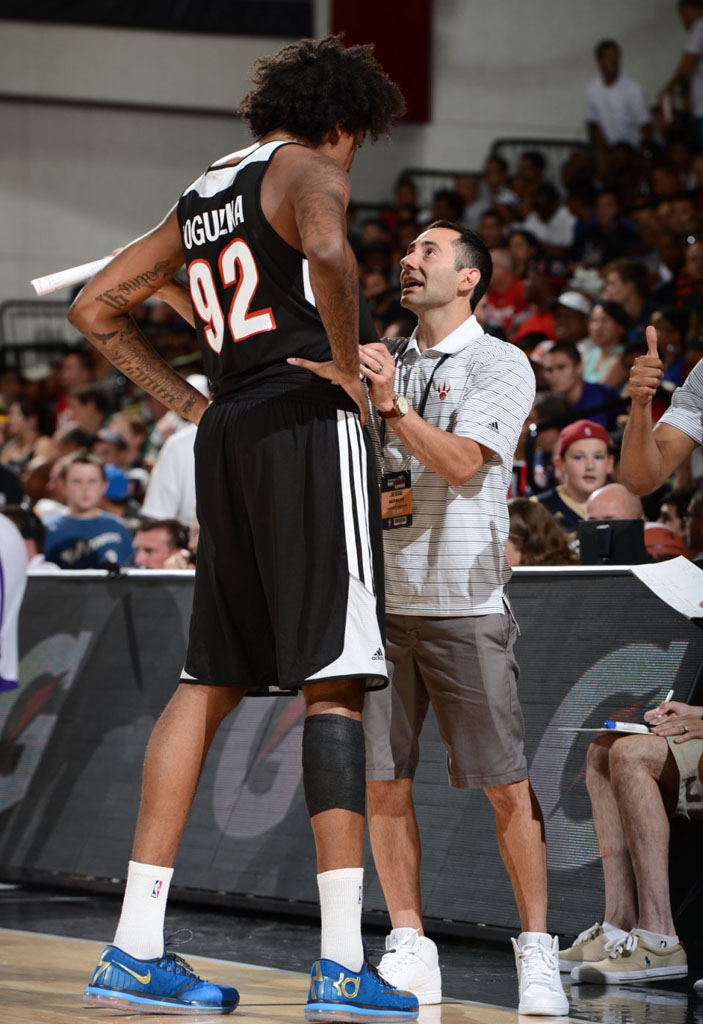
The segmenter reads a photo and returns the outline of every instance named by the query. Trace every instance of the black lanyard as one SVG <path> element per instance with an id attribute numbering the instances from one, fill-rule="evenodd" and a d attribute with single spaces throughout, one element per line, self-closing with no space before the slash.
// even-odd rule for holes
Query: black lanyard
<path id="1" fill-rule="evenodd" d="M 429 395 L 435 375 L 440 366 L 448 359 L 451 353 L 443 353 L 437 361 L 426 385 L 419 405 L 416 411 L 421 418 L 423 418 Z M 386 420 L 381 418 L 380 433 L 380 439 L 381 449 L 385 448 L 386 430 Z"/>

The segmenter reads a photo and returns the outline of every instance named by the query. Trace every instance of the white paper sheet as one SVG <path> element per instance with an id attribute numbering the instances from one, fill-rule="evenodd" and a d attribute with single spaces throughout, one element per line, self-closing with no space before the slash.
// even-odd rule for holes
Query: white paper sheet
<path id="1" fill-rule="evenodd" d="M 631 566 L 630 571 L 646 585 L 663 601 L 688 618 L 703 618 L 703 570 L 682 555 L 663 562 Z"/>

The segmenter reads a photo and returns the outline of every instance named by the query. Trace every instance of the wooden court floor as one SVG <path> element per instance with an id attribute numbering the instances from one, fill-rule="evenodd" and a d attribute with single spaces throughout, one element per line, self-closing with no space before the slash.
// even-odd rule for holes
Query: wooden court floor
<path id="1" fill-rule="evenodd" d="M 117 1020 L 132 1021 L 142 1020 L 150 1024 L 185 1024 L 189 1021 L 244 1020 L 267 1022 L 271 1024 L 302 1023 L 309 978 L 297 973 L 197 957 L 187 958 L 198 973 L 215 982 L 234 984 L 242 994 L 240 1006 L 231 1017 L 199 1015 L 141 1015 L 118 1009 L 99 1009 L 83 1006 L 81 995 L 100 952 L 99 944 L 92 941 L 4 929 L 0 928 L 0 1023 L 5 1024 L 98 1024 Z M 474 1003 L 446 1002 L 440 1006 L 422 1007 L 419 1021 L 423 1024 L 536 1024 L 556 1019 L 520 1016 L 515 1012 Z M 570 1018 L 558 1018 L 566 1024 Z"/>

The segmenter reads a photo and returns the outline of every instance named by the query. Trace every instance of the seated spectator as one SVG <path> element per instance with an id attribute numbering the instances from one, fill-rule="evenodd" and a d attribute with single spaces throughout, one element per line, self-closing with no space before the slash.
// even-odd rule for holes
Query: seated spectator
<path id="1" fill-rule="evenodd" d="M 533 408 L 529 417 L 527 441 L 525 445 L 524 455 L 528 466 L 527 474 L 528 488 L 523 494 L 538 493 L 553 488 L 557 482 L 555 478 L 553 458 L 560 432 L 573 418 L 569 403 L 564 396 L 546 392 L 537 393 Z"/>
<path id="2" fill-rule="evenodd" d="M 59 383 L 60 391 L 57 398 L 55 408 L 55 427 L 62 427 L 68 420 L 68 398 L 73 390 L 83 387 L 90 386 L 94 380 L 93 367 L 90 353 L 85 348 L 75 348 L 63 355 L 59 369 Z"/>
<path id="3" fill-rule="evenodd" d="M 515 274 L 522 279 L 526 278 L 530 267 L 541 255 L 541 247 L 537 238 L 528 231 L 519 227 L 510 230 L 508 237 L 508 247 L 513 258 Z"/>
<path id="4" fill-rule="evenodd" d="M 557 299 L 553 310 L 555 334 L 557 342 L 566 342 L 577 346 L 583 357 L 593 344 L 588 335 L 588 320 L 592 307 L 592 303 L 586 296 L 579 292 L 569 290 L 562 293 Z"/>
<path id="5" fill-rule="evenodd" d="M 522 152 L 519 158 L 517 172 L 510 182 L 510 186 L 517 195 L 520 203 L 520 209 L 524 218 L 532 208 L 533 199 L 536 191 L 545 181 L 544 175 L 546 164 L 545 158 L 542 152 L 538 150 L 529 150 Z"/>
<path id="6" fill-rule="evenodd" d="M 98 431 L 90 447 L 90 451 L 105 463 L 125 469 L 129 464 L 127 449 L 127 443 L 122 434 L 105 426 Z"/>
<path id="7" fill-rule="evenodd" d="M 135 468 L 141 466 L 143 450 L 145 445 L 149 429 L 145 420 L 140 416 L 124 412 L 117 412 L 110 417 L 108 429 L 121 435 L 126 443 L 126 468 Z"/>
<path id="8" fill-rule="evenodd" d="M 2 514 L 15 524 L 24 541 L 27 555 L 27 572 L 31 574 L 36 571 L 44 572 L 49 571 L 60 572 L 59 567 L 52 563 L 47 562 L 44 555 L 45 543 L 45 528 L 43 523 L 27 504 L 18 504 L 2 508 Z"/>
<path id="9" fill-rule="evenodd" d="M 617 258 L 630 255 L 637 246 L 638 236 L 635 227 L 622 213 L 620 195 L 613 189 L 603 189 L 596 197 L 593 214 L 584 225 L 577 225 L 574 238 L 574 242 L 569 251 L 569 259 L 590 267 L 600 267 Z"/>
<path id="10" fill-rule="evenodd" d="M 196 424 L 188 424 L 165 442 L 152 471 L 147 487 L 142 508 L 142 514 L 155 519 L 177 519 L 183 526 L 188 527 L 195 516 L 196 510 L 195 487 L 195 469 L 193 448 L 197 431 Z"/>
<path id="11" fill-rule="evenodd" d="M 176 519 L 167 519 L 161 520 L 148 518 L 141 521 L 135 535 L 134 542 L 134 564 L 136 568 L 153 569 L 163 569 L 169 557 L 177 551 L 187 548 L 188 540 L 187 530 Z"/>
<path id="12" fill-rule="evenodd" d="M 577 563 L 576 555 L 570 548 L 566 535 L 559 527 L 550 512 L 540 503 L 524 498 L 511 498 L 508 503 L 510 525 L 508 541 L 505 548 L 505 559 L 511 567 L 524 566 L 568 565 Z"/>
<path id="13" fill-rule="evenodd" d="M 64 425 L 57 428 L 52 439 L 57 459 L 61 458 L 78 450 L 87 449 L 93 444 L 94 435 L 88 432 L 81 427 L 69 421 Z"/>
<path id="14" fill-rule="evenodd" d="M 119 518 L 100 509 L 100 501 L 107 487 L 104 464 L 94 455 L 78 452 L 61 460 L 59 471 L 63 480 L 68 513 L 56 517 L 46 524 L 46 559 L 65 569 L 95 569 L 113 565 L 127 565 L 132 563 L 133 555 L 132 534 Z"/>
<path id="15" fill-rule="evenodd" d="M 661 504 L 658 522 L 672 529 L 684 539 L 685 533 L 685 518 L 689 503 L 694 491 L 690 488 L 678 488 L 670 491 L 664 498 Z"/>
<path id="16" fill-rule="evenodd" d="M 545 182 L 535 191 L 532 202 L 532 212 L 525 218 L 524 227 L 528 230 L 539 240 L 546 252 L 553 256 L 564 257 L 574 239 L 575 217 L 561 201 L 556 188 L 551 183 Z"/>
<path id="17" fill-rule="evenodd" d="M 109 394 L 104 388 L 91 385 L 84 385 L 72 391 L 68 397 L 67 406 L 67 420 L 94 436 L 103 425 L 111 409 L 111 400 Z"/>
<path id="18" fill-rule="evenodd" d="M 617 302 L 602 301 L 593 307 L 589 320 L 589 336 L 594 344 L 586 353 L 583 359 L 583 378 L 587 383 L 602 384 L 617 390 L 621 388 L 627 379 L 627 372 L 622 357 L 625 351 L 624 339 L 630 323 L 628 315 Z"/>
<path id="19" fill-rule="evenodd" d="M 490 208 L 483 213 L 480 220 L 477 232 L 480 237 L 489 249 L 494 249 L 502 247 L 504 243 L 505 229 L 505 223 L 500 213 L 494 208 Z"/>
<path id="20" fill-rule="evenodd" d="M 590 495 L 604 485 L 613 467 L 613 458 L 610 452 L 610 438 L 604 427 L 597 423 L 587 420 L 579 420 L 564 428 L 560 433 L 554 460 L 556 471 L 563 481 L 555 489 L 539 495 L 533 499 L 540 502 L 551 512 L 559 526 L 567 532 L 575 531 L 580 520 L 585 519 L 585 506 Z"/>
<path id="21" fill-rule="evenodd" d="M 43 431 L 43 417 L 42 410 L 38 404 L 26 398 L 18 397 L 9 404 L 5 435 L 7 439 L 0 455 L 0 462 L 19 476 L 27 463 L 34 457 L 50 457 L 53 453 L 51 439 Z"/>
<path id="22" fill-rule="evenodd" d="M 578 348 L 572 344 L 563 342 L 555 345 L 542 357 L 543 368 L 550 390 L 563 395 L 569 402 L 573 417 L 591 420 L 600 424 L 608 430 L 615 429 L 617 418 L 623 407 L 623 402 L 615 390 L 605 385 L 586 382 L 583 380 L 582 361 Z"/>
<path id="23" fill-rule="evenodd" d="M 169 556 L 164 565 L 164 569 L 183 570 L 191 570 L 195 568 L 200 528 L 198 519 L 194 518 L 191 524 L 189 534 L 188 543 L 186 548 L 177 549 Z"/>
<path id="24" fill-rule="evenodd" d="M 508 186 L 508 164 L 500 155 L 490 155 L 485 162 L 482 176 L 478 188 L 478 197 L 463 211 L 468 226 L 474 229 L 486 211 L 491 208 L 497 208 L 502 217 L 512 218 L 519 201 L 517 195 Z"/>
<path id="25" fill-rule="evenodd" d="M 560 952 L 560 970 L 571 972 L 572 981 L 599 985 L 637 983 L 687 976 L 687 956 L 676 934 L 669 894 L 669 817 L 703 820 L 703 708 L 672 700 L 646 712 L 644 717 L 655 735 L 600 734 L 589 746 L 586 761 L 586 780 L 601 855 L 605 887 L 605 906 L 602 920 L 579 935 L 574 945 Z"/>
<path id="26" fill-rule="evenodd" d="M 684 369 L 686 358 L 685 346 L 691 335 L 691 310 L 674 306 L 668 306 L 653 312 L 650 322 L 657 332 L 657 348 L 663 364 L 664 374 L 661 386 L 672 392 L 683 383 Z"/>
<path id="27" fill-rule="evenodd" d="M 63 475 L 64 463 L 69 456 L 64 456 L 63 459 L 56 460 L 50 467 L 48 479 L 45 486 L 45 495 L 37 499 L 34 503 L 34 510 L 45 525 L 58 516 L 66 514 L 68 510 L 66 503 Z"/>
<path id="28" fill-rule="evenodd" d="M 642 503 L 640 498 L 630 492 L 620 483 L 609 483 L 595 491 L 590 495 L 586 503 L 586 520 L 645 519 Z"/>
<path id="29" fill-rule="evenodd" d="M 532 334 L 541 334 L 544 340 L 556 341 L 556 327 L 554 317 L 555 302 L 560 288 L 560 282 L 551 275 L 546 268 L 542 271 L 536 262 L 531 262 L 524 280 L 524 295 L 527 307 L 523 313 L 517 314 L 511 329 L 511 340 L 523 347 L 523 339 Z M 540 352 L 546 351 L 550 346 L 546 345 L 541 348 Z"/>
<path id="30" fill-rule="evenodd" d="M 507 337 L 515 317 L 526 309 L 524 282 L 516 273 L 515 263 L 509 248 L 491 249 L 493 272 L 490 286 L 485 295 L 483 309 L 486 322 L 492 326 L 501 328 L 503 335 Z"/>
<path id="31" fill-rule="evenodd" d="M 639 260 L 623 258 L 611 262 L 604 267 L 604 284 L 600 300 L 614 302 L 622 306 L 630 319 L 631 325 L 626 334 L 626 341 L 640 340 L 644 335 L 644 329 L 648 324 L 652 309 L 647 300 L 650 292 L 649 277 L 646 265 Z"/>
<path id="32" fill-rule="evenodd" d="M 464 205 L 462 197 L 458 192 L 447 189 L 440 189 L 435 192 L 432 199 L 430 214 L 430 221 L 443 220 L 451 221 L 453 223 L 461 221 L 464 210 Z"/>

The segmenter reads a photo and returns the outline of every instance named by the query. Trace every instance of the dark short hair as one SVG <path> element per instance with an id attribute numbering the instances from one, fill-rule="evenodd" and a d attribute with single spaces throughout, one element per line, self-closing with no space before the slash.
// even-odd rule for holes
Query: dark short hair
<path id="1" fill-rule="evenodd" d="M 503 157 L 498 154 L 490 154 L 485 162 L 484 169 L 490 163 L 497 163 L 500 167 L 503 172 L 507 174 L 508 168 L 508 163 Z"/>
<path id="2" fill-rule="evenodd" d="M 83 368 L 91 372 L 93 371 L 93 365 L 91 357 L 89 353 L 86 349 L 78 347 L 70 349 L 63 354 L 62 358 L 62 362 L 70 357 L 76 358 L 81 364 Z"/>
<path id="3" fill-rule="evenodd" d="M 283 129 L 316 146 L 320 145 L 327 134 L 339 124 L 348 134 L 367 133 L 374 139 L 389 132 L 390 128 L 405 112 L 405 104 L 399 88 L 381 69 L 369 44 L 344 47 L 340 35 L 318 39 L 302 39 L 254 62 L 251 72 L 253 86 L 238 106 L 237 115 L 247 121 L 254 137 L 259 139 L 274 130 Z"/>
<path id="4" fill-rule="evenodd" d="M 451 221 L 439 220 L 429 224 L 425 231 L 437 228 L 445 228 L 456 232 L 460 237 L 453 243 L 455 251 L 455 267 L 457 271 L 467 267 L 479 269 L 480 278 L 472 293 L 470 303 L 473 312 L 490 285 L 493 267 L 489 250 L 481 238 L 474 232 Z"/>
<path id="5" fill-rule="evenodd" d="M 614 40 L 609 37 L 598 42 L 594 49 L 594 53 L 596 60 L 600 60 L 603 51 L 608 48 L 614 48 L 619 55 L 621 51 L 620 45 Z"/>
<path id="6" fill-rule="evenodd" d="M 542 152 L 538 150 L 525 150 L 520 155 L 520 159 L 525 159 L 538 169 L 543 171 L 546 165 L 546 160 Z"/>
<path id="7" fill-rule="evenodd" d="M 76 388 L 70 392 L 70 396 L 78 401 L 81 405 L 94 404 L 99 412 L 105 415 L 111 410 L 111 401 L 109 396 L 104 388 L 90 384 L 86 384 Z"/>
<path id="8" fill-rule="evenodd" d="M 159 519 L 151 517 L 145 517 L 139 520 L 135 533 L 141 533 L 160 529 L 164 530 L 168 533 L 171 549 L 183 548 L 187 547 L 188 541 L 188 531 L 186 527 L 177 520 L 172 518 L 163 519 Z"/>
<path id="9" fill-rule="evenodd" d="M 553 354 L 558 355 L 565 355 L 575 365 L 579 365 L 582 361 L 581 355 L 576 345 L 568 342 L 558 342 L 551 347 L 545 355 Z"/>
<path id="10" fill-rule="evenodd" d="M 453 210 L 456 217 L 459 218 L 463 211 L 465 204 L 460 194 L 453 190 L 447 189 L 439 189 L 433 193 L 433 203 L 439 200 L 444 201 Z"/>
<path id="11" fill-rule="evenodd" d="M 41 520 L 28 504 L 24 503 L 18 505 L 7 505 L 0 508 L 0 512 L 8 518 L 17 528 L 24 539 L 34 540 L 38 552 L 43 554 L 45 545 L 45 527 Z"/>

